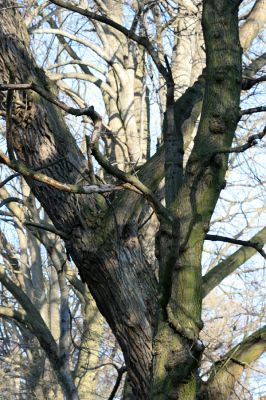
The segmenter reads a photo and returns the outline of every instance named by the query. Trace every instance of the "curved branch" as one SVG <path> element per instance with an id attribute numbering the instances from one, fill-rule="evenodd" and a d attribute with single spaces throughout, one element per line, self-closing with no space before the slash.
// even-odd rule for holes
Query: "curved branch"
<path id="1" fill-rule="evenodd" d="M 44 230 L 48 232 L 54 233 L 60 237 L 67 239 L 68 237 L 63 233 L 65 232 L 58 231 L 53 225 L 49 224 L 45 224 L 37 222 L 31 221 L 25 221 L 24 224 L 25 226 L 30 227 L 30 226 Z"/>
<path id="2" fill-rule="evenodd" d="M 233 147 L 229 149 L 228 148 L 222 149 L 215 153 L 215 154 L 228 153 L 241 153 L 257 144 L 257 140 L 261 140 L 266 134 L 266 126 L 263 131 L 257 134 L 252 135 L 248 138 L 247 142 L 243 145 Z"/>
<path id="3" fill-rule="evenodd" d="M 12 202 L 18 203 L 20 204 L 24 204 L 23 200 L 19 198 L 13 197 L 9 197 L 5 199 L 0 202 L 0 208 L 7 205 L 8 204 Z"/>
<path id="4" fill-rule="evenodd" d="M 7 91 L 11 89 L 14 90 L 31 90 L 37 93 L 42 97 L 63 110 L 68 113 L 75 116 L 81 116 L 86 115 L 90 117 L 93 121 L 97 118 L 98 120 L 99 116 L 98 113 L 95 111 L 93 106 L 82 108 L 75 108 L 67 106 L 65 103 L 59 100 L 48 92 L 37 85 L 33 82 L 29 83 L 11 84 L 0 84 L 0 91 Z"/>
<path id="5" fill-rule="evenodd" d="M 0 189 L 8 183 L 8 182 L 17 177 L 21 175 L 19 173 L 15 173 L 11 175 L 5 179 L 1 182 L 0 183 Z"/>
<path id="6" fill-rule="evenodd" d="M 232 273 L 254 255 L 256 254 L 258 245 L 261 249 L 263 244 L 266 243 L 266 228 L 263 229 L 253 236 L 251 240 L 247 242 L 238 250 L 217 265 L 206 274 L 203 278 L 202 292 L 204 297 L 213 289 L 221 283 L 223 279 L 224 279 Z M 256 247 L 248 245 L 246 243 L 251 243 L 256 246 Z M 261 245 L 257 244 L 261 242 Z"/>
<path id="7" fill-rule="evenodd" d="M 35 33 L 39 33 L 54 34 L 58 36 L 61 36 L 66 37 L 89 48 L 96 54 L 104 60 L 107 64 L 112 65 L 112 66 L 121 80 L 123 81 L 124 75 L 124 70 L 120 64 L 115 62 L 113 62 L 112 58 L 109 54 L 104 51 L 104 49 L 97 45 L 81 38 L 68 32 L 61 29 L 43 28 L 42 29 L 38 29 L 33 32 Z"/>
<path id="8" fill-rule="evenodd" d="M 142 183 L 137 177 L 125 172 L 110 164 L 108 160 L 102 155 L 98 149 L 97 144 L 91 143 L 92 154 L 98 162 L 107 172 L 126 183 L 128 183 L 137 189 L 141 193 L 143 194 L 145 198 L 149 201 L 159 219 L 162 218 L 172 222 L 172 216 L 170 212 L 161 203 L 156 197 L 152 190 Z"/>
<path id="9" fill-rule="evenodd" d="M 88 81 L 94 84 L 100 89 L 105 92 L 114 99 L 116 98 L 116 94 L 111 87 L 100 79 L 95 77 L 93 74 L 78 73 L 74 72 L 68 73 L 52 73 L 48 72 L 47 76 L 53 81 L 64 79 L 71 79 L 73 78 Z M 71 65 L 71 62 L 67 63 Z"/>
<path id="10" fill-rule="evenodd" d="M 128 369 L 124 366 L 117 370 L 118 373 L 116 381 L 111 393 L 108 399 L 109 400 L 113 400 L 115 398 L 116 394 L 117 391 L 120 385 L 123 375 L 127 370 Z"/>
<path id="11" fill-rule="evenodd" d="M 216 241 L 220 241 L 249 247 L 253 247 L 255 249 L 266 259 L 266 256 L 264 251 L 263 250 L 263 245 L 260 244 L 252 241 L 247 241 L 236 239 L 218 235 L 207 234 L 205 237 L 205 240 Z"/>
<path id="12" fill-rule="evenodd" d="M 261 69 L 266 65 L 266 52 L 265 52 L 253 60 L 243 71 L 243 76 L 248 79 L 256 78 L 255 77 L 257 72 Z"/>

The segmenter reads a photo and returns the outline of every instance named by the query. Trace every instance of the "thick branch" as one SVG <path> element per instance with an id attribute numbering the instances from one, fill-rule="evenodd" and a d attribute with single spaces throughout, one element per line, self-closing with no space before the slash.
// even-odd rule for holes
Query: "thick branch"
<path id="1" fill-rule="evenodd" d="M 257 360 L 266 350 L 266 325 L 246 338 L 232 349 L 219 361 L 214 364 L 211 370 L 210 378 L 207 383 L 207 388 L 208 396 L 204 397 L 204 398 L 220 400 L 227 400 L 233 392 L 235 384 L 242 374 L 244 369 L 249 367 L 251 363 Z"/>
<path id="2" fill-rule="evenodd" d="M 242 90 L 248 90 L 250 89 L 257 84 L 261 83 L 266 81 L 266 75 L 256 78 L 244 78 L 242 82 Z"/>
<path id="3" fill-rule="evenodd" d="M 241 45 L 244 51 L 247 51 L 250 47 L 253 41 L 264 27 L 266 20 L 266 4 L 265 0 L 257 0 L 254 5 L 250 13 L 245 22 L 240 29 L 240 33 Z"/>

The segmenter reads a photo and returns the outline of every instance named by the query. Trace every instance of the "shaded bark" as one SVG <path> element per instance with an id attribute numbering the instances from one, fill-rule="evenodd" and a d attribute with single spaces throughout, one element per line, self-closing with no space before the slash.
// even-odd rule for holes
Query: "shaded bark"
<path id="1" fill-rule="evenodd" d="M 149 385 L 149 371 L 152 355 L 152 320 L 155 310 L 156 286 L 155 277 L 142 256 L 134 226 L 116 226 L 115 219 L 100 196 L 88 196 L 68 194 L 28 180 L 33 192 L 43 206 L 56 227 L 72 237 L 65 244 L 71 256 L 79 268 L 82 279 L 87 282 L 100 310 L 106 318 L 122 347 L 129 370 L 130 378 L 138 393 L 147 393 Z M 86 168 L 86 162 L 76 145 L 63 119 L 63 115 L 51 104 L 34 94 L 21 92 L 16 94 L 21 104 L 15 108 L 13 116 L 12 145 L 18 158 L 32 168 L 43 167 L 46 174 L 55 178 L 62 182 L 75 183 Z M 55 88 L 36 65 L 28 50 L 28 38 L 26 30 L 16 10 L 11 8 L 2 12 L 0 71 L 2 82 L 9 82 L 9 71 L 14 69 L 14 65 L 20 65 L 19 69 L 14 72 L 15 82 L 27 82 L 32 80 L 48 90 L 55 92 Z M 106 212 L 110 212 L 109 223 L 103 232 L 102 227 L 105 222 Z M 60 159 L 58 163 L 45 167 Z"/>

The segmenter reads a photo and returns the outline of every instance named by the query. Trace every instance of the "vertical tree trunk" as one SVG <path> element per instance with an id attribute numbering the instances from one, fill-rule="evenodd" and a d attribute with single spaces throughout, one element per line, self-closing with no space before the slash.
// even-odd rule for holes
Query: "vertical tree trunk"
<path id="1" fill-rule="evenodd" d="M 154 343 L 153 384 L 152 399 L 169 399 L 196 400 L 199 379 L 198 374 L 199 364 L 203 347 L 199 339 L 199 333 L 202 327 L 201 316 L 202 293 L 201 282 L 201 261 L 202 247 L 212 214 L 221 190 L 227 166 L 227 154 L 220 155 L 213 159 L 215 152 L 221 148 L 230 147 L 238 120 L 238 110 L 240 94 L 241 70 L 241 51 L 238 35 L 238 1 L 219 1 L 205 0 L 203 10 L 203 27 L 207 57 L 207 72 L 205 93 L 201 120 L 192 151 L 181 186 L 169 196 L 170 200 L 177 208 L 177 221 L 172 224 L 161 224 L 157 243 L 160 267 L 160 298 L 162 307 Z"/>

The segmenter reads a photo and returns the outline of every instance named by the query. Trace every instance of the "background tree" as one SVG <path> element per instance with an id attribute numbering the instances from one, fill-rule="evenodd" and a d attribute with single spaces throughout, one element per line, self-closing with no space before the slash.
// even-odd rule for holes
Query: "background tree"
<path id="1" fill-rule="evenodd" d="M 219 311 L 219 302 L 226 304 L 226 295 L 218 293 L 202 315 L 202 299 L 257 252 L 264 256 L 265 231 L 256 224 L 261 213 L 261 167 L 253 168 L 255 158 L 259 161 L 259 149 L 254 153 L 255 141 L 264 137 L 263 119 L 253 119 L 253 114 L 265 111 L 258 91 L 253 108 L 239 110 L 240 94 L 243 89 L 243 105 L 251 106 L 250 96 L 265 79 L 261 72 L 265 64 L 265 56 L 260 49 L 260 35 L 265 21 L 265 2 L 212 1 L 194 2 L 131 2 L 103 1 L 73 3 L 58 0 L 25 8 L 11 1 L 0 3 L 2 20 L 0 65 L 2 114 L 6 121 L 7 156 L 1 151 L 1 162 L 23 175 L 31 189 L 31 195 L 22 192 L 22 200 L 36 197 L 51 220 L 47 225 L 31 208 L 27 223 L 35 224 L 37 239 L 45 246 L 58 274 L 50 278 L 58 283 L 57 297 L 62 318 L 60 334 L 56 334 L 41 310 L 49 305 L 40 286 L 32 302 L 30 281 L 34 280 L 34 268 L 40 270 L 40 261 L 27 260 L 27 244 L 24 238 L 24 260 L 20 264 L 24 279 L 20 294 L 11 279 L 12 263 L 1 281 L 23 308 L 19 312 L 9 307 L 2 311 L 3 316 L 25 323 L 39 341 L 68 399 L 82 397 L 71 374 L 69 347 L 70 331 L 68 286 L 66 282 L 68 263 L 63 257 L 62 242 L 50 239 L 58 257 L 50 255 L 46 228 L 63 239 L 67 252 L 78 268 L 82 280 L 88 287 L 100 311 L 109 324 L 122 350 L 127 370 L 125 398 L 162 399 L 229 398 L 247 366 L 258 359 L 265 350 L 265 329 L 262 325 L 260 309 L 247 303 L 245 313 L 252 317 L 247 323 L 241 310 L 238 324 L 230 314 L 227 319 L 236 335 L 228 334 L 222 349 L 209 334 L 209 322 L 201 334 L 204 318 L 208 323 L 208 313 Z M 228 174 L 236 168 L 249 178 L 253 191 L 246 189 L 240 208 L 229 198 L 236 195 L 237 174 L 231 181 Z M 154 128 L 155 98 L 161 117 L 158 130 L 160 144 L 152 158 L 150 142 Z M 226 247 L 210 248 L 211 258 L 202 257 L 205 240 L 230 242 L 242 247 L 238 250 Z M 19 6 L 33 35 L 32 50 L 35 57 L 47 70 L 46 74 L 35 62 L 29 46 L 29 37 L 18 11 Z M 86 91 L 91 85 L 77 84 L 80 80 L 93 83 L 100 91 L 96 101 Z M 49 51 L 42 52 L 49 33 L 56 36 L 49 43 Z M 69 116 L 83 116 L 82 129 Z M 9 193 L 4 193 L 5 205 L 11 206 L 13 200 Z M 36 43 L 37 35 L 42 34 L 43 42 Z M 85 322 L 86 296 L 82 314 Z M 238 18 L 238 7 L 241 2 L 240 24 Z M 70 87 L 64 82 L 75 78 Z M 257 202 L 249 203 L 255 195 Z M 226 232 L 230 237 L 216 234 Z M 202 339 L 208 345 L 205 351 Z"/>

